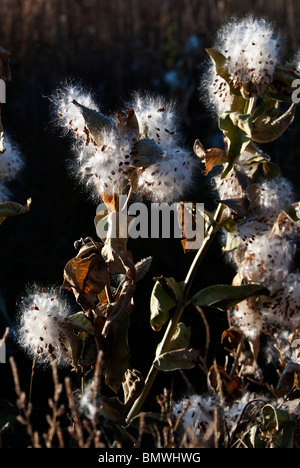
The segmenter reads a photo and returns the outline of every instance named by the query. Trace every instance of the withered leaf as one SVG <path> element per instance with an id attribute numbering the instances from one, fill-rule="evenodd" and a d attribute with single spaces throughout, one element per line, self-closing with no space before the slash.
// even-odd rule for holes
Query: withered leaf
<path id="1" fill-rule="evenodd" d="M 221 336 L 221 343 L 222 341 L 222 344 L 226 337 L 227 338 L 231 345 L 233 349 L 236 349 L 240 343 L 243 339 L 243 332 L 237 328 L 235 327 L 230 327 L 230 328 L 224 331 L 223 332 Z"/>
<path id="2" fill-rule="evenodd" d="M 75 370 L 78 370 L 79 365 L 78 358 L 79 360 L 80 345 L 80 341 L 74 332 L 74 328 L 72 324 L 70 324 L 67 320 L 60 323 L 59 326 L 60 330 L 58 336 L 59 343 L 61 348 Z"/>
<path id="3" fill-rule="evenodd" d="M 105 377 L 105 384 L 109 387 L 116 393 L 118 392 L 123 381 L 125 372 L 129 368 L 130 354 L 128 343 L 129 316 L 132 308 L 132 304 L 119 314 L 111 321 L 106 333 L 104 333 L 104 328 L 116 309 L 117 303 L 113 303 L 111 304 L 104 304 L 97 308 L 97 315 L 95 319 L 94 330 L 96 342 L 99 350 L 103 353 L 102 357 L 103 373 Z"/>
<path id="4" fill-rule="evenodd" d="M 116 195 L 112 193 L 104 193 L 103 191 L 100 195 L 103 201 L 106 205 L 109 211 L 115 211 L 116 209 Z"/>
<path id="5" fill-rule="evenodd" d="M 128 310 L 121 313 L 115 320 L 111 322 L 106 339 L 106 341 L 109 345 L 109 352 L 104 357 L 104 365 L 105 383 L 116 393 L 118 392 L 122 383 L 124 374 L 129 367 L 130 361 L 130 352 L 128 342 L 129 314 Z"/>
<path id="6" fill-rule="evenodd" d="M 243 218 L 247 216 L 248 212 L 249 205 L 249 201 L 247 197 L 245 195 L 244 197 L 227 199 L 225 200 L 218 200 L 219 203 L 221 203 L 229 208 L 233 215 L 238 217 L 239 218 Z"/>
<path id="7" fill-rule="evenodd" d="M 242 383 L 241 379 L 237 376 L 230 376 L 225 370 L 222 366 L 216 364 L 211 366 L 209 370 L 208 377 L 208 383 L 211 390 L 216 394 L 222 395 L 227 400 L 241 395 L 242 387 Z"/>
<path id="8" fill-rule="evenodd" d="M 144 379 L 140 371 L 133 369 L 127 369 L 124 375 L 122 384 L 124 395 L 124 403 L 127 408 L 131 406 L 141 393 L 144 387 Z"/>
<path id="9" fill-rule="evenodd" d="M 195 206 L 193 203 L 185 203 L 179 202 L 181 203 L 177 203 L 177 218 L 181 229 L 182 235 L 181 243 L 183 248 L 184 254 L 198 249 L 193 249 L 188 246 L 192 243 L 196 240 L 196 235 L 192 238 L 188 237 L 188 233 L 195 232 L 196 227 L 196 223 Z M 186 216 L 185 210 L 189 210 L 190 216 Z"/>
<path id="10" fill-rule="evenodd" d="M 115 274 L 121 274 L 126 272 L 126 266 L 133 261 L 132 254 L 127 250 L 128 230 L 128 225 L 132 218 L 120 212 L 111 212 L 105 217 L 97 221 L 96 227 L 97 235 L 105 242 L 101 252 L 103 258 L 109 266 L 110 273 Z M 103 236 L 103 223 L 107 223 L 107 230 L 105 234 L 105 239 Z"/>
<path id="11" fill-rule="evenodd" d="M 103 258 L 98 253 L 93 253 L 89 256 L 84 258 L 76 257 L 70 260 L 66 265 L 64 271 L 64 281 L 61 287 L 73 292 L 77 302 L 83 309 L 87 311 L 95 308 L 99 300 L 98 296 L 104 288 L 107 283 L 108 273 L 107 266 Z"/>
<path id="12" fill-rule="evenodd" d="M 135 264 L 136 274 L 136 281 L 139 281 L 144 278 L 144 277 L 147 273 L 151 265 L 152 261 L 152 257 L 148 257 L 141 260 Z"/>
<path id="13" fill-rule="evenodd" d="M 95 317 L 94 326 L 94 334 L 98 348 L 98 350 L 103 352 L 103 356 L 105 357 L 105 356 L 109 351 L 109 344 L 107 340 L 104 337 L 102 333 L 106 319 L 104 315 L 98 315 Z M 101 309 L 105 308 L 106 309 L 107 308 L 107 304 L 101 307 Z"/>
<path id="14" fill-rule="evenodd" d="M 227 162 L 227 153 L 223 149 L 217 148 L 213 148 L 206 150 L 204 148 L 200 141 L 197 139 L 194 144 L 193 148 L 195 153 L 201 160 L 205 165 L 205 169 L 202 173 L 207 176 L 215 166 L 222 165 Z"/>
<path id="15" fill-rule="evenodd" d="M 121 426 L 125 426 L 125 407 L 121 401 L 116 397 L 112 397 L 102 396 L 101 399 L 101 408 L 103 416 L 113 422 Z"/>

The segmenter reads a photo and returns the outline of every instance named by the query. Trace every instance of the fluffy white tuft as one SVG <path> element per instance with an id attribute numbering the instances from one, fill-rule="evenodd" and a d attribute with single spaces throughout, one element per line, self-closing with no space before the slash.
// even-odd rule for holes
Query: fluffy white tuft
<path id="1" fill-rule="evenodd" d="M 5 152 L 2 154 L 0 154 L 0 178 L 1 182 L 7 182 L 15 179 L 17 175 L 24 165 L 23 159 L 20 151 L 16 144 L 12 142 L 12 141 L 6 134 L 5 141 Z"/>
<path id="2" fill-rule="evenodd" d="M 91 94 L 86 91 L 81 87 L 76 85 L 65 85 L 57 90 L 50 98 L 53 107 L 54 121 L 63 131 L 63 133 L 72 132 L 76 138 L 86 144 L 85 121 L 80 110 L 73 102 L 74 100 L 80 104 L 88 108 L 99 112 L 99 107 L 95 102 Z"/>
<path id="3" fill-rule="evenodd" d="M 243 19 L 236 19 L 231 21 L 227 24 L 219 31 L 215 48 L 219 50 L 226 58 L 226 68 L 235 86 L 246 86 L 251 82 L 255 87 L 257 93 L 262 93 L 268 85 L 272 82 L 276 65 L 279 63 L 283 40 L 281 35 L 274 29 L 273 25 L 263 19 L 258 19 L 251 16 Z"/>
<path id="4" fill-rule="evenodd" d="M 188 398 L 182 400 L 175 403 L 173 407 L 173 414 L 175 418 L 182 417 L 181 423 L 184 430 L 190 430 L 196 436 L 204 435 L 209 426 L 213 426 L 214 422 L 214 413 L 216 408 L 221 408 L 220 398 L 217 396 L 206 394 L 200 395 L 193 395 Z M 236 400 L 231 404 L 222 407 L 222 413 L 225 420 L 227 428 L 229 432 L 233 431 L 236 427 L 246 406 L 252 402 L 258 396 L 247 391 L 241 398 Z M 187 403 L 188 405 L 186 410 Z"/>
<path id="5" fill-rule="evenodd" d="M 162 159 L 156 163 L 139 170 L 138 191 L 141 195 L 145 196 L 155 202 L 164 202 L 179 201 L 184 194 L 192 189 L 194 179 L 195 161 L 193 157 L 187 150 L 180 148 L 172 148 L 165 150 L 162 154 Z"/>
<path id="6" fill-rule="evenodd" d="M 180 133 L 178 129 L 179 120 L 174 103 L 168 102 L 161 96 L 154 97 L 146 94 L 145 96 L 135 92 L 131 105 L 135 112 L 139 125 L 139 129 L 141 138 L 149 138 L 164 149 L 176 146 Z"/>
<path id="7" fill-rule="evenodd" d="M 284 281 L 290 272 L 293 264 L 294 249 L 294 245 L 285 238 L 276 237 L 269 231 L 262 235 L 246 241 L 245 246 L 246 247 L 242 261 L 238 264 L 238 269 L 240 276 L 250 282 L 263 284 L 268 286 L 274 283 Z"/>
<path id="8" fill-rule="evenodd" d="M 233 96 L 230 91 L 230 87 L 228 83 L 217 73 L 215 65 L 212 62 L 207 68 L 205 73 L 202 78 L 202 82 L 200 88 L 202 99 L 206 105 L 210 110 L 213 114 L 220 115 L 223 113 L 231 110 L 233 101 Z"/>
<path id="9" fill-rule="evenodd" d="M 21 347 L 39 362 L 47 362 L 52 358 L 59 364 L 63 365 L 69 362 L 68 343 L 62 323 L 70 314 L 70 309 L 68 303 L 61 297 L 56 289 L 52 289 L 48 291 L 42 289 L 34 292 L 23 298 L 22 304 L 20 310 L 20 323 L 18 333 L 18 341 Z"/>
<path id="10" fill-rule="evenodd" d="M 84 186 L 92 190 L 97 199 L 102 194 L 110 195 L 114 193 L 121 193 L 126 181 L 132 170 L 131 144 L 121 135 L 114 130 L 103 131 L 102 136 L 102 146 L 95 146 L 81 158 L 77 160 L 77 165 L 75 166 L 76 172 Z"/>

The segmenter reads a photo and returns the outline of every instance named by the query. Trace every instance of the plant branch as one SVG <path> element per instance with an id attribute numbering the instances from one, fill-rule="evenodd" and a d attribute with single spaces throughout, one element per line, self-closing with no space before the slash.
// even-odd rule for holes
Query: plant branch
<path id="1" fill-rule="evenodd" d="M 183 291 L 177 303 L 174 313 L 169 322 L 163 338 L 157 350 L 156 356 L 166 352 L 167 352 L 171 339 L 174 334 L 183 312 L 186 306 L 189 293 L 194 279 L 201 262 L 209 247 L 220 227 L 220 221 L 224 207 L 220 202 L 214 215 L 214 221 L 210 227 L 206 236 L 203 241 L 202 245 L 196 254 L 184 281 Z M 145 385 L 143 391 L 133 405 L 127 416 L 127 421 L 128 423 L 139 413 L 142 406 L 148 395 L 158 373 L 158 369 L 152 364 L 152 365 L 145 381 Z"/>

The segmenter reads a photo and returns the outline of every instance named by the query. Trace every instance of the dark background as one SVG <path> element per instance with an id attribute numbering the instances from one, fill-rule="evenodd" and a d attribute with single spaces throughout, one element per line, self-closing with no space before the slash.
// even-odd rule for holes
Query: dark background
<path id="1" fill-rule="evenodd" d="M 93 91 L 104 113 L 118 112 L 132 91 L 138 89 L 161 93 L 178 101 L 187 146 L 192 147 L 195 139 L 199 138 L 206 147 L 218 146 L 220 139 L 217 124 L 199 98 L 199 87 L 206 57 L 205 48 L 211 46 L 217 29 L 228 18 L 252 12 L 275 21 L 286 33 L 288 51 L 299 46 L 300 6 L 296 0 L 272 0 L 241 2 L 237 0 L 42 0 L 0 0 L 1 21 L 0 32 L 0 45 L 11 52 L 12 81 L 7 85 L 7 103 L 3 108 L 3 127 L 19 145 L 26 161 L 26 165 L 20 176 L 11 186 L 14 200 L 25 204 L 28 197 L 33 197 L 29 214 L 6 220 L 0 228 L 0 335 L 9 325 L 10 336 L 7 342 L 8 356 L 13 354 L 18 364 L 23 388 L 27 391 L 30 381 L 31 363 L 17 346 L 13 338 L 18 309 L 16 305 L 30 284 L 46 285 L 61 285 L 64 266 L 74 255 L 73 241 L 86 236 L 96 237 L 94 227 L 95 203 L 80 191 L 68 174 L 67 162 L 72 156 L 68 139 L 61 137 L 51 124 L 49 97 L 64 80 L 73 79 Z M 184 254 L 178 241 L 160 240 L 137 240 L 128 242 L 137 262 L 142 257 L 153 256 L 153 264 L 147 276 L 138 286 L 133 314 L 131 318 L 130 341 L 132 364 L 146 375 L 152 360 L 156 346 L 162 335 L 151 330 L 149 322 L 149 302 L 154 276 L 165 275 L 183 281 L 194 254 Z M 297 185 L 299 174 L 298 117 L 291 128 L 278 142 L 265 148 L 280 165 L 285 175 Z M 203 262 L 193 287 L 195 291 L 214 283 L 230 283 L 234 273 L 230 266 L 224 261 L 218 240 Z M 206 314 L 211 330 L 210 359 L 219 353 L 221 331 L 226 327 L 226 317 L 214 310 Z M 51 377 L 49 369 L 36 369 L 33 391 L 33 403 L 43 405 L 49 396 L 48 387 Z M 195 311 L 189 309 L 184 317 L 193 328 L 192 345 L 203 350 L 205 337 L 202 321 Z M 208 208 L 213 208 L 214 204 L 208 180 L 199 173 L 197 189 L 189 197 L 195 201 L 204 202 Z M 0 398 L 15 399 L 9 364 L 0 364 Z M 153 394 L 160 393 L 165 382 L 184 389 L 182 374 L 170 373 L 155 384 Z M 197 370 L 184 374 L 197 391 L 205 386 L 205 377 Z M 177 81 L 169 81 L 170 76 L 177 76 Z"/>

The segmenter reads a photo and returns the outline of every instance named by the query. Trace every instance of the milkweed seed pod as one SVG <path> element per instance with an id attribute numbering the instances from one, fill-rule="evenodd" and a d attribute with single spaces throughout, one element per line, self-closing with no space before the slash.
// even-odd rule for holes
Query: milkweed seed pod
<path id="1" fill-rule="evenodd" d="M 30 356 L 35 357 L 36 361 L 42 363 L 49 362 L 52 358 L 60 365 L 70 364 L 70 347 L 68 333 L 64 326 L 64 321 L 70 314 L 70 309 L 68 303 L 60 296 L 58 291 L 52 289 L 48 291 L 42 289 L 34 291 L 23 298 L 20 308 L 20 315 L 18 335 L 18 343 Z"/>
<path id="2" fill-rule="evenodd" d="M 220 29 L 214 48 L 223 54 L 226 60 L 224 66 L 235 87 L 241 87 L 247 91 L 252 89 L 257 95 L 262 95 L 264 91 L 273 80 L 276 65 L 280 62 L 283 40 L 282 35 L 276 31 L 272 24 L 262 19 L 257 19 L 251 16 L 244 19 L 231 21 Z"/>

